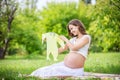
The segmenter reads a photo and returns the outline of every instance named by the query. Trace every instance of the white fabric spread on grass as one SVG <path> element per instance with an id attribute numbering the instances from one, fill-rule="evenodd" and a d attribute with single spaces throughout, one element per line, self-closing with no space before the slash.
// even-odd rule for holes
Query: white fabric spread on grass
<path id="1" fill-rule="evenodd" d="M 64 62 L 59 62 L 59 63 L 48 66 L 41 68 L 38 69 L 31 73 L 30 76 L 33 76 L 43 78 L 49 77 L 60 76 L 77 76 L 75 77 L 79 76 L 82 76 L 84 72 L 84 68 L 80 68 L 74 69 L 67 67 L 64 65 Z"/>

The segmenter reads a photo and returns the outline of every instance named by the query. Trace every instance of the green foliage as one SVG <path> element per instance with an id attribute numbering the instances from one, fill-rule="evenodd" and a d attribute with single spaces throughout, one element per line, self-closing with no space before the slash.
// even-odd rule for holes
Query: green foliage
<path id="1" fill-rule="evenodd" d="M 8 33 L 9 35 L 8 28 L 8 20 L 11 16 L 12 13 L 11 13 L 14 7 L 17 5 L 14 0 L 7 0 L 9 1 L 0 0 L 0 48 L 2 48 L 6 45 L 5 44 L 4 40 L 7 38 L 8 38 Z M 10 25 L 10 24 L 9 23 L 9 25 Z M 10 28 L 9 27 L 9 29 L 10 29 Z"/>
<path id="2" fill-rule="evenodd" d="M 40 53 L 41 55 L 42 51 L 41 49 L 40 45 L 41 47 L 41 42 L 39 36 L 38 30 L 37 29 L 39 28 L 36 28 L 40 26 L 36 24 L 40 23 L 39 22 L 39 20 L 37 16 L 35 15 L 37 15 L 33 10 L 33 13 L 26 12 L 22 11 L 24 12 L 16 16 L 15 21 L 13 23 L 12 33 L 10 35 L 11 39 L 12 37 L 11 43 L 11 47 L 9 49 L 10 51 L 14 51 L 15 50 L 14 49 L 19 51 L 21 51 L 17 53 L 22 53 L 22 51 L 25 52 L 30 53 L 28 54 L 35 53 Z M 11 50 L 12 48 L 13 50 Z"/>
<path id="3" fill-rule="evenodd" d="M 115 2 L 115 0 L 109 1 L 110 0 L 103 1 L 105 0 L 101 0 L 97 2 L 99 3 L 94 7 L 93 17 L 91 16 L 93 20 L 94 21 L 90 23 L 89 33 L 92 35 L 92 43 L 93 43 L 91 47 L 91 50 L 96 51 L 101 51 L 105 52 L 112 51 L 118 51 L 119 53 L 120 49 L 120 39 L 119 41 L 120 37 L 119 38 L 120 34 L 119 32 L 120 28 L 120 22 L 119 24 L 120 18 L 119 19 L 120 15 L 120 11 L 119 13 L 120 8 L 118 6 L 120 2 L 116 0 Z"/>
<path id="4" fill-rule="evenodd" d="M 118 51 L 119 53 L 120 49 L 120 32 L 119 34 L 120 26 L 120 16 L 119 12 L 120 8 L 118 5 L 120 4 L 119 0 L 110 0 L 103 1 L 105 0 L 99 0 L 96 5 L 86 5 L 83 1 L 79 1 L 79 3 L 69 2 L 63 2 L 59 3 L 53 2 L 47 4 L 47 7 L 44 7 L 44 9 L 40 11 L 37 11 L 35 7 L 35 5 L 33 9 L 31 3 L 25 5 L 28 6 L 23 9 L 18 8 L 17 12 L 11 27 L 11 31 L 8 35 L 7 31 L 7 27 L 3 27 L 6 26 L 7 26 L 6 20 L 6 16 L 2 16 L 2 18 L 0 18 L 0 46 L 3 45 L 3 41 L 5 38 L 6 37 L 10 37 L 11 39 L 11 41 L 9 47 L 8 54 L 14 54 L 18 53 L 20 54 L 29 53 L 27 54 L 35 53 L 42 54 L 45 50 L 46 45 L 42 45 L 41 42 L 41 36 L 43 33 L 50 32 L 55 32 L 61 35 L 64 35 L 68 37 L 66 26 L 68 22 L 72 19 L 80 19 L 84 24 L 89 35 L 90 34 L 92 38 L 91 50 L 90 48 L 90 50 L 94 52 L 99 52 Z M 2 9 L 0 9 L 0 12 L 2 12 Z M 31 6 L 31 8 L 27 7 L 30 6 Z M 35 2 L 34 5 L 36 4 Z"/>
<path id="5" fill-rule="evenodd" d="M 55 32 L 59 34 L 63 34 L 67 36 L 66 32 L 67 34 L 66 26 L 69 21 L 74 18 L 78 18 L 78 14 L 76 6 L 76 3 L 59 3 L 51 2 L 53 3 L 48 3 L 48 7 L 43 9 L 40 13 L 41 17 L 40 20 L 41 18 L 41 25 L 45 30 L 45 32 Z"/>
<path id="6" fill-rule="evenodd" d="M 82 2 L 84 1 L 80 2 L 79 3 L 77 12 L 79 16 L 79 18 L 78 19 L 82 21 L 85 26 L 86 30 L 88 31 L 90 26 L 89 25 L 92 21 L 91 16 L 92 18 L 92 13 L 91 13 L 93 10 L 93 6 L 91 5 L 87 5 L 84 3 Z M 88 34 L 89 34 L 89 33 L 88 32 Z"/>

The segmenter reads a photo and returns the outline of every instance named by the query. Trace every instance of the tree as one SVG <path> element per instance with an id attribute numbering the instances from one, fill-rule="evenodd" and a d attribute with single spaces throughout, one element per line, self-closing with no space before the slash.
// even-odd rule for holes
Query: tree
<path id="1" fill-rule="evenodd" d="M 69 36 L 65 33 L 67 33 L 66 26 L 69 21 L 74 18 L 79 18 L 78 11 L 77 13 L 76 3 L 72 3 L 66 2 L 68 3 L 63 2 L 65 3 L 61 2 L 62 3 L 50 2 L 52 3 L 48 3 L 47 7 L 44 8 L 40 13 L 41 17 L 40 15 L 40 19 L 41 25 L 40 25 L 44 31 L 43 33 L 48 32 L 55 32 L 59 34 L 63 34 L 67 36 Z"/>
<path id="2" fill-rule="evenodd" d="M 0 28 L 1 26 L 0 35 L 0 39 L 1 37 L 0 42 L 0 59 L 3 59 L 4 58 L 7 51 L 8 46 L 10 41 L 9 35 L 11 31 L 11 26 L 12 22 L 14 19 L 14 15 L 17 9 L 17 6 L 14 0 L 8 0 L 10 1 L 6 0 L 1 0 L 0 3 L 0 18 L 1 16 L 0 21 Z"/>
<path id="3" fill-rule="evenodd" d="M 92 36 L 93 45 L 92 43 L 92 50 L 95 51 L 103 51 L 101 52 L 115 51 L 119 52 L 120 50 L 120 36 L 119 38 L 120 34 L 119 32 L 120 30 L 120 9 L 119 4 L 120 6 L 120 1 L 118 0 L 109 0 L 103 1 L 105 0 L 100 0 L 99 2 L 98 0 L 96 7 L 95 5 L 93 13 L 92 15 L 94 16 L 90 17 L 94 20 L 93 21 L 90 25 L 89 33 L 90 32 Z"/>
<path id="4" fill-rule="evenodd" d="M 42 54 L 41 47 L 42 47 L 41 44 L 41 38 L 38 36 L 40 35 L 39 28 L 40 30 L 39 25 L 39 21 L 40 23 L 37 12 L 36 13 L 34 9 L 30 14 L 29 11 L 25 9 L 26 10 L 24 10 L 17 15 L 16 16 L 15 20 L 13 22 L 13 26 L 11 27 L 14 27 L 10 30 L 12 30 L 11 36 L 12 40 L 11 39 L 9 50 L 9 54 L 15 54 L 19 53 L 21 55 L 28 54 L 26 53 L 31 54 L 33 53 Z M 26 12 L 27 11 L 29 12 Z"/>

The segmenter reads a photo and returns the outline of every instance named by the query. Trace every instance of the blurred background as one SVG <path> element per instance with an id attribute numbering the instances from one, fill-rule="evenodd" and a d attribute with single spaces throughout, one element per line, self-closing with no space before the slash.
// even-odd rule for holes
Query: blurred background
<path id="1" fill-rule="evenodd" d="M 55 32 L 60 35 L 64 35 L 69 38 L 68 35 L 66 28 L 67 23 L 72 19 L 78 19 L 82 21 L 86 28 L 88 34 L 90 34 L 92 38 L 92 42 L 90 48 L 90 53 L 102 52 L 103 53 L 116 52 L 120 53 L 120 6 L 120 1 L 118 0 L 0 0 L 0 59 L 4 59 L 6 55 L 21 55 L 38 54 L 43 55 L 45 52 L 46 45 L 41 44 L 41 36 L 43 33 L 50 32 Z"/>

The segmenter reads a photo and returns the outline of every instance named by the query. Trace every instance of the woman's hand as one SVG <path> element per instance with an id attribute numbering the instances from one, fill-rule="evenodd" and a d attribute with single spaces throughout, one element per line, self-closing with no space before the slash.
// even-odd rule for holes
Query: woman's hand
<path id="1" fill-rule="evenodd" d="M 62 35 L 58 37 L 61 37 L 59 38 L 66 42 L 66 46 L 71 49 L 73 48 L 73 46 L 70 42 L 65 36 Z"/>
<path id="2" fill-rule="evenodd" d="M 62 35 L 58 37 L 61 37 L 59 38 L 66 42 L 69 40 L 64 36 Z"/>

